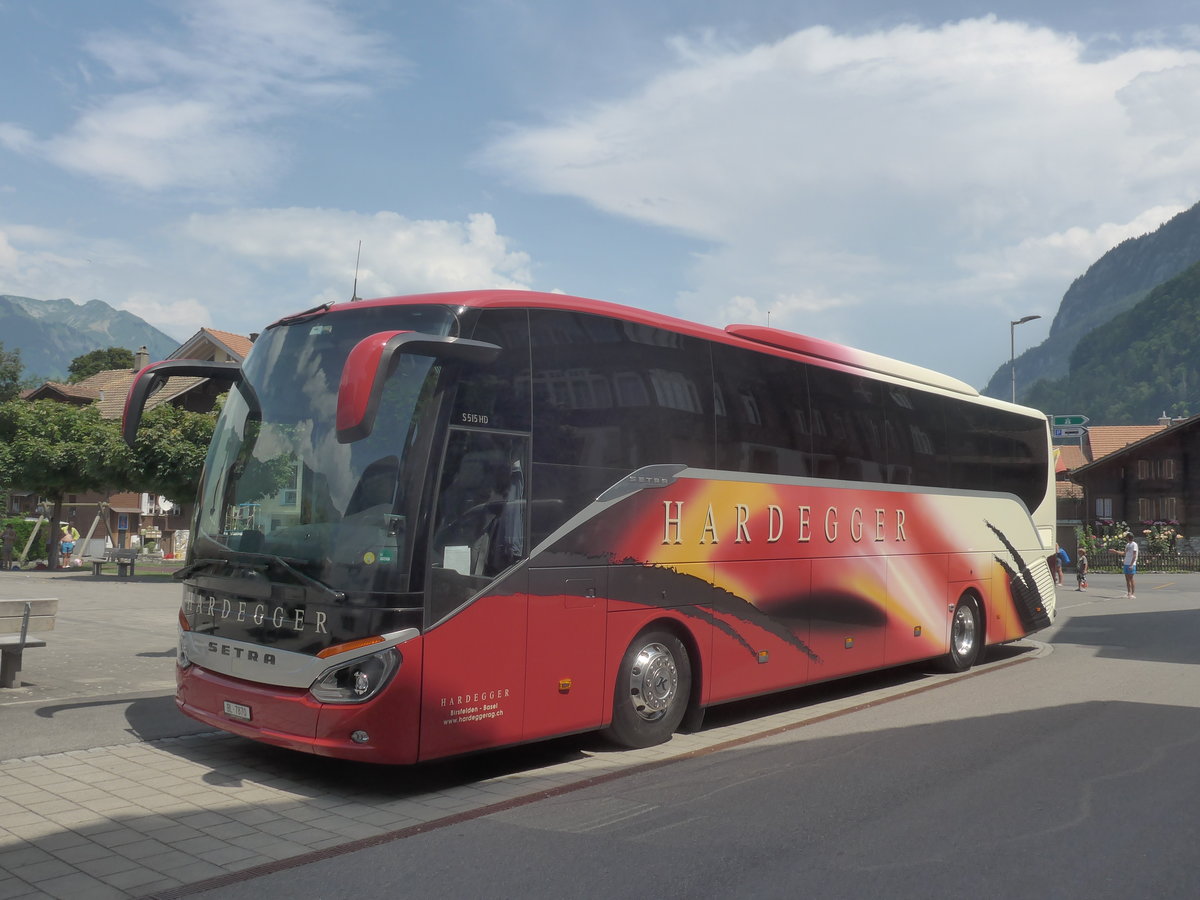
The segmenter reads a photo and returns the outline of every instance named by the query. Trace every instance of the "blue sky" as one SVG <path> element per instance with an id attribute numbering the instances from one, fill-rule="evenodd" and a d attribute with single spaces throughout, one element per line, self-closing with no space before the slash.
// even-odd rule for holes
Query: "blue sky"
<path id="1" fill-rule="evenodd" d="M 1018 328 L 1018 351 L 1042 340 L 1067 286 L 1112 245 L 1147 232 L 1200 199 L 1200 2 L 914 2 L 739 0 L 477 0 L 422 2 L 295 0 L 0 0 L 0 294 L 103 301 L 134 312 L 181 341 L 202 325 L 246 334 L 317 301 L 349 299 L 361 240 L 360 297 L 479 287 L 525 287 L 606 299 L 712 324 L 768 323 L 925 365 L 981 386 L 1009 352 L 1009 320 L 1033 313 L 1046 317 Z"/>

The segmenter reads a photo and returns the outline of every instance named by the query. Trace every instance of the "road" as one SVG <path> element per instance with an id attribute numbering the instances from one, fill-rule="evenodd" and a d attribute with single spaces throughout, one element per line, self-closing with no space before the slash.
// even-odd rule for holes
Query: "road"
<path id="1" fill-rule="evenodd" d="M 73 702 L 113 721 L 97 735 L 122 734 L 123 752 L 179 765 L 181 774 L 161 783 L 180 798 L 82 828 L 70 819 L 49 837 L 58 841 L 118 827 L 166 837 L 186 824 L 195 831 L 152 858 L 138 858 L 124 880 L 91 873 L 123 891 L 55 891 L 5 854 L 0 817 L 0 867 L 51 896 L 248 898 L 401 896 L 554 897 L 863 896 L 871 891 L 891 897 L 1195 897 L 1200 884 L 1196 839 L 1200 829 L 1200 576 L 1143 576 L 1137 601 L 1122 598 L 1121 577 L 1099 575 L 1087 594 L 1063 589 L 1057 623 L 1031 641 L 1003 649 L 967 676 L 935 676 L 913 668 L 711 710 L 703 731 L 652 751 L 611 752 L 588 736 L 403 771 L 343 765 L 219 737 L 146 742 L 147 732 L 191 727 L 183 718 L 172 726 L 167 691 L 106 696 L 99 685 L 73 687 L 74 698 L 54 694 L 0 707 L 5 747 L 13 724 L 49 706 L 72 741 Z M 170 654 L 176 591 L 167 600 L 149 594 L 135 615 L 141 650 L 126 642 L 121 653 L 151 663 L 136 653 Z M 138 704 L 163 707 L 135 728 L 128 711 Z M 70 758 L 105 768 L 110 750 Z M 186 849 L 209 868 L 171 859 Z"/>
<path id="2" fill-rule="evenodd" d="M 309 895 L 327 897 L 379 896 L 398 890 L 409 896 L 544 897 L 904 897 L 1194 897 L 1200 889 L 1200 807 L 1200 595 L 1200 579 L 1143 579 L 1139 600 L 1124 600 L 1102 575 L 1087 594 L 1063 590 L 1058 624 L 1045 636 L 1053 651 L 1022 663 L 829 718 L 761 740 L 630 773 L 626 776 L 200 895 L 261 900 L 291 896 L 300 884 Z"/>
<path id="3" fill-rule="evenodd" d="M 173 702 L 177 617 L 182 588 L 167 577 L 139 576 L 125 580 L 110 574 L 96 578 L 81 570 L 0 573 L 0 599 L 57 597 L 60 602 L 55 630 L 44 635 L 48 647 L 26 651 L 21 687 L 0 691 L 0 760 L 152 740 L 208 730 L 178 714 Z"/>

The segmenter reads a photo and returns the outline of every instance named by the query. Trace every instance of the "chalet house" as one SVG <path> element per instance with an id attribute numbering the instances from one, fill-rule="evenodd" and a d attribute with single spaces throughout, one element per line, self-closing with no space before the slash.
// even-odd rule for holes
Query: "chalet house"
<path id="1" fill-rule="evenodd" d="M 134 547 L 150 541 L 167 556 L 180 557 L 186 551 L 192 504 L 176 505 L 161 497 L 143 493 L 118 492 L 68 495 L 64 508 L 66 516 L 83 537 L 91 531 L 93 541 L 116 547 Z M 136 353 L 133 368 L 101 371 L 76 384 L 47 382 L 23 395 L 26 400 L 50 399 L 82 406 L 96 403 L 103 418 L 121 419 L 128 391 L 137 373 L 150 362 L 145 346 Z M 241 362 L 251 347 L 251 338 L 204 327 L 173 352 L 167 359 L 196 359 Z M 228 389 L 228 384 L 197 377 L 173 377 L 148 400 L 147 410 L 165 402 L 196 412 L 212 411 L 217 397 Z M 51 510 L 28 492 L 12 491 L 11 514 L 37 515 Z"/>
<path id="2" fill-rule="evenodd" d="M 1074 495 L 1064 499 L 1060 492 L 1059 518 L 1060 534 L 1067 523 L 1100 526 L 1123 521 L 1132 526 L 1148 527 L 1155 523 L 1178 525 L 1187 547 L 1200 547 L 1200 416 L 1173 420 L 1164 416 L 1156 426 L 1129 427 L 1119 434 L 1113 429 L 1092 428 L 1088 436 L 1100 431 L 1101 450 L 1092 459 L 1068 457 L 1069 476 Z"/>

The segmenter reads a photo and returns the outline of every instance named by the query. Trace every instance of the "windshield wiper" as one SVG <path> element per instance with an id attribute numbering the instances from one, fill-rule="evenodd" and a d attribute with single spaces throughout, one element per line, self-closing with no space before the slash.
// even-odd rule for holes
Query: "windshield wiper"
<path id="1" fill-rule="evenodd" d="M 268 328 L 272 328 L 278 325 L 289 325 L 299 323 L 326 312 L 334 305 L 334 301 L 326 301 L 326 302 L 307 310 L 280 318 Z"/>
<path id="2" fill-rule="evenodd" d="M 235 550 L 212 540 L 229 556 L 201 558 L 174 573 L 174 579 L 183 581 L 197 576 L 205 582 L 204 586 L 244 593 L 247 579 L 233 576 L 199 574 L 201 570 L 227 564 L 239 564 L 260 574 L 264 574 L 272 567 L 289 575 L 305 586 L 321 594 L 325 599 L 340 603 L 345 601 L 347 595 L 308 575 L 295 566 L 306 564 L 304 559 L 287 558 L 272 554 Z M 265 596 L 270 596 L 270 584 L 268 580 L 256 593 L 262 593 L 265 587 Z"/>

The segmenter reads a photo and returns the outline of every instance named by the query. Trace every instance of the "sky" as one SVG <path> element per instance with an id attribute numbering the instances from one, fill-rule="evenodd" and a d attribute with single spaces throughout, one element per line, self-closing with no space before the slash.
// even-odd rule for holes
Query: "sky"
<path id="1" fill-rule="evenodd" d="M 914 1 L 906 4 L 867 0 L 443 0 L 0 0 L 0 294 L 105 302 L 138 315 L 181 342 L 204 326 L 248 335 L 283 315 L 354 295 L 366 298 L 441 290 L 523 288 L 609 300 L 712 325 L 769 324 L 916 363 L 981 386 L 1010 355 L 1044 340 L 1063 293 L 1102 253 L 1200 201 L 1200 0 Z M 1008 323 L 1029 314 L 1044 317 L 1012 329 Z"/>

